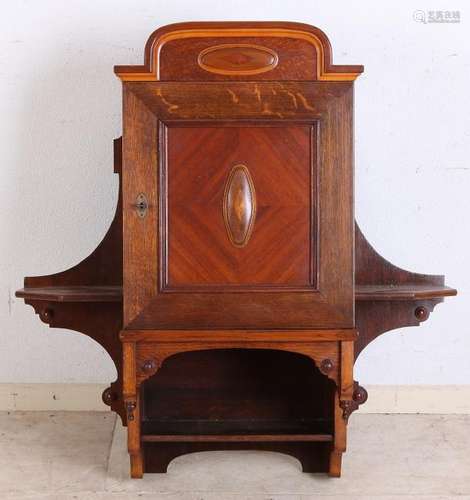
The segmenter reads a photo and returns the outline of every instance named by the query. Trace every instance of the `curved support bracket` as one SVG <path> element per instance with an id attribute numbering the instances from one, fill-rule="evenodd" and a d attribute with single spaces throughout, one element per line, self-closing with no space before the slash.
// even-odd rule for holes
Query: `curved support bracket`
<path id="1" fill-rule="evenodd" d="M 385 332 L 400 328 L 412 326 L 419 326 L 421 322 L 425 321 L 438 303 L 442 302 L 444 299 L 429 299 L 431 300 L 413 301 L 366 301 L 356 303 L 356 323 L 359 333 L 359 337 L 355 344 L 355 360 L 369 343 Z"/>
<path id="2" fill-rule="evenodd" d="M 53 302 L 26 299 L 25 303 L 32 306 L 42 321 L 52 328 L 62 328 L 72 330 L 85 335 L 92 339 L 105 349 L 113 361 L 117 371 L 118 377 L 103 393 L 102 400 L 114 411 L 119 414 L 125 424 L 126 420 L 122 398 L 122 348 L 118 335 L 122 325 L 122 304 L 111 302 L 94 303 L 82 302 Z"/>
<path id="3" fill-rule="evenodd" d="M 389 288 L 391 290 L 409 289 L 418 291 L 424 287 L 428 291 L 420 296 L 411 294 L 406 297 L 400 297 L 399 293 L 395 296 L 387 294 L 385 298 L 379 295 L 366 300 L 356 300 L 356 327 L 359 332 L 359 337 L 355 344 L 355 360 L 369 343 L 382 334 L 393 329 L 411 326 L 418 326 L 421 322 L 426 320 L 437 304 L 443 301 L 444 296 L 455 295 L 456 291 L 444 286 L 444 276 L 436 275 L 428 275 L 410 272 L 393 265 L 381 256 L 368 242 L 356 224 L 355 229 L 355 272 L 356 286 Z"/>

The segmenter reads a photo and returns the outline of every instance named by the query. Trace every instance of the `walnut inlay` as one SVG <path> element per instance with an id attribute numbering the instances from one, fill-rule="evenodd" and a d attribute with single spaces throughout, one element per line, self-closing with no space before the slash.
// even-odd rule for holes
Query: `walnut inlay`
<path id="1" fill-rule="evenodd" d="M 223 214 L 228 236 L 233 245 L 239 247 L 243 247 L 248 243 L 253 229 L 256 213 L 256 195 L 252 179 L 248 169 L 245 165 L 240 164 L 233 167 L 229 175 L 225 188 L 223 203 Z"/>
<path id="2" fill-rule="evenodd" d="M 277 66 L 278 62 L 278 54 L 271 49 L 260 46 L 248 44 L 223 44 L 204 49 L 198 56 L 198 63 L 200 67 L 209 72 L 218 74 L 229 75 L 252 75 L 266 72 L 271 70 Z"/>

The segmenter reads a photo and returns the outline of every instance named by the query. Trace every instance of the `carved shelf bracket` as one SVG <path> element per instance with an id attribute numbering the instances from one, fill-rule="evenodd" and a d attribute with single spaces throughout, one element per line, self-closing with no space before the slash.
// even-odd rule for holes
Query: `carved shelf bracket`
<path id="1" fill-rule="evenodd" d="M 354 381 L 354 387 L 353 391 L 352 400 L 340 400 L 340 406 L 343 411 L 343 419 L 347 421 L 352 413 L 358 409 L 360 405 L 364 404 L 368 398 L 368 394 L 366 390 L 356 381 Z"/>
<path id="2" fill-rule="evenodd" d="M 127 419 L 128 422 L 134 420 L 134 412 L 137 406 L 136 400 L 128 400 L 130 401 L 126 401 L 125 404 Z"/>

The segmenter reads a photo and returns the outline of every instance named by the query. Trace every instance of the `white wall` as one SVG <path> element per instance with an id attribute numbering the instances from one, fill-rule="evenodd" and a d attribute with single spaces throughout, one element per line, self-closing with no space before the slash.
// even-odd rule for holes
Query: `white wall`
<path id="1" fill-rule="evenodd" d="M 447 274 L 448 283 L 458 288 L 460 295 L 439 306 L 422 327 L 390 332 L 375 342 L 360 356 L 357 375 L 364 384 L 466 384 L 470 378 L 470 327 L 468 322 L 470 278 L 468 261 L 470 197 L 470 9 L 465 2 L 424 1 L 363 2 L 258 0 L 134 1 L 11 0 L 2 4 L 0 36 L 0 382 L 106 382 L 114 378 L 114 367 L 103 350 L 84 336 L 63 330 L 49 329 L 14 294 L 25 275 L 46 274 L 66 269 L 87 256 L 102 238 L 113 216 L 118 187 L 112 171 L 112 139 L 121 133 L 120 85 L 112 71 L 113 64 L 141 64 L 146 37 L 159 25 L 186 20 L 293 20 L 317 25 L 331 38 L 336 64 L 365 64 L 365 73 L 356 83 L 356 214 L 363 231 L 380 252 L 392 262 L 414 271 Z M 447 10 L 460 10 L 461 24 L 419 24 L 412 19 L 414 10 Z"/>

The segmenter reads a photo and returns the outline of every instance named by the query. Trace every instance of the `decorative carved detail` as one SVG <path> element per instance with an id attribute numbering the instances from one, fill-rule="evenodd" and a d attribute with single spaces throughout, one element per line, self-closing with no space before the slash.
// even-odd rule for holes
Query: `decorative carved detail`
<path id="1" fill-rule="evenodd" d="M 342 415 L 343 419 L 347 422 L 352 412 L 357 408 L 353 400 L 340 400 L 339 404 L 343 411 Z"/>
<path id="2" fill-rule="evenodd" d="M 248 242 L 252 232 L 256 215 L 256 195 L 252 179 L 248 169 L 245 165 L 240 164 L 233 166 L 226 183 L 223 201 L 223 215 L 229 239 L 235 247 L 244 247 Z"/>
<path id="3" fill-rule="evenodd" d="M 125 404 L 126 411 L 127 417 L 127 421 L 133 421 L 134 419 L 134 412 L 137 406 L 137 404 L 135 400 L 130 400 L 132 401 L 126 401 Z"/>
<path id="4" fill-rule="evenodd" d="M 356 327 L 361 333 L 355 345 L 355 360 L 365 348 L 365 347 L 376 338 L 385 332 L 400 328 L 412 326 L 419 326 L 423 320 L 419 320 L 416 316 L 416 301 L 412 300 L 399 300 L 391 301 L 356 301 Z M 435 306 L 443 301 L 443 298 L 437 298 L 423 301 L 429 317 Z"/>
<path id="5" fill-rule="evenodd" d="M 323 374 L 327 375 L 328 374 L 333 370 L 334 366 L 334 364 L 332 360 L 327 358 L 327 359 L 322 360 L 321 364 L 320 365 L 320 370 Z"/>
<path id="6" fill-rule="evenodd" d="M 51 324 L 50 323 L 54 315 L 54 310 L 48 307 L 44 308 L 39 310 L 39 316 L 41 320 L 42 321 L 47 324 Z"/>
<path id="7" fill-rule="evenodd" d="M 429 317 L 430 312 L 429 311 L 426 307 L 422 306 L 419 306 L 415 309 L 414 313 L 415 317 L 421 322 L 427 320 Z"/>
<path id="8" fill-rule="evenodd" d="M 155 375 L 159 369 L 161 365 L 161 363 L 155 359 L 147 359 L 142 363 L 141 370 L 143 374 L 144 372 L 144 378 L 147 378 L 153 375 Z"/>
<path id="9" fill-rule="evenodd" d="M 158 363 L 153 359 L 148 359 L 150 360 L 146 360 L 142 365 L 142 371 L 146 373 L 147 374 L 154 372 L 156 372 L 158 368 Z"/>
<path id="10" fill-rule="evenodd" d="M 358 409 L 360 405 L 364 404 L 368 398 L 368 394 L 365 388 L 359 385 L 358 381 L 354 381 L 354 388 L 353 393 L 352 400 L 340 400 L 340 406 L 343 410 L 343 418 L 347 421 L 352 413 Z"/>
<path id="11" fill-rule="evenodd" d="M 278 56 L 276 52 L 271 49 L 261 46 L 249 44 L 224 44 L 210 47 L 209 47 L 200 52 L 198 59 L 198 65 L 206 71 L 217 74 L 228 75 L 251 75 L 263 73 L 274 69 L 278 63 Z"/>
<path id="12" fill-rule="evenodd" d="M 118 400 L 118 395 L 117 393 L 113 391 L 111 387 L 108 387 L 103 391 L 102 396 L 102 400 L 105 405 L 110 406 L 111 406 L 113 402 Z"/>

